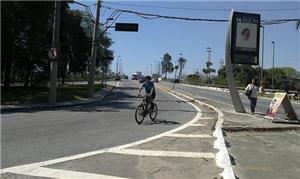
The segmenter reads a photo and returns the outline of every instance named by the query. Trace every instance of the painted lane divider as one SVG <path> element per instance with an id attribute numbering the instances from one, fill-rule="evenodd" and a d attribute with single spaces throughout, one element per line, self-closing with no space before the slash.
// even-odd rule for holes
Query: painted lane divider
<path id="1" fill-rule="evenodd" d="M 211 138 L 212 136 L 211 135 L 201 134 L 197 135 L 189 134 L 168 134 L 170 135 L 166 135 L 166 137 L 171 137 L 186 138 Z"/>
<path id="2" fill-rule="evenodd" d="M 170 157 L 176 157 L 195 158 L 215 158 L 215 155 L 212 153 L 191 152 L 187 152 L 171 151 L 159 151 L 149 150 L 131 149 L 125 149 L 115 150 L 113 149 L 108 151 L 109 153 L 126 154 L 132 155 L 147 156 L 151 156 Z"/>
<path id="3" fill-rule="evenodd" d="M 218 113 L 218 120 L 215 127 L 215 132 L 214 130 L 213 136 L 217 138 L 214 143 L 214 148 L 218 149 L 219 151 L 216 156 L 216 162 L 217 166 L 224 169 L 222 173 L 220 175 L 224 177 L 224 179 L 236 179 L 233 169 L 229 155 L 227 148 L 225 144 L 225 141 L 222 130 L 222 125 L 224 121 L 224 115 L 222 111 L 211 105 L 200 101 L 186 95 L 182 93 L 169 89 L 161 87 L 164 90 L 179 96 L 183 97 L 192 101 L 196 102 L 201 105 L 204 105 L 212 109 Z"/>

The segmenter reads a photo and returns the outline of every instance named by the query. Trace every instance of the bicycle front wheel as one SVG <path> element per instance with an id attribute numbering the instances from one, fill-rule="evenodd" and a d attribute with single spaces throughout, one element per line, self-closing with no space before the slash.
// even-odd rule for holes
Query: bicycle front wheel
<path id="1" fill-rule="evenodd" d="M 156 119 L 158 110 L 157 106 L 154 102 L 152 107 L 151 105 L 150 118 L 153 122 L 155 119 Z"/>
<path id="2" fill-rule="evenodd" d="M 146 113 L 144 108 L 143 105 L 139 105 L 136 109 L 135 114 L 135 119 L 138 124 L 141 124 L 142 123 L 144 119 L 146 114 L 144 113 Z"/>

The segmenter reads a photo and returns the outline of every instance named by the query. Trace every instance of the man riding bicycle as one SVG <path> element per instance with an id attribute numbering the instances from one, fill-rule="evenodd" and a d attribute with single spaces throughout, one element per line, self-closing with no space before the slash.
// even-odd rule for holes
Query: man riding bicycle
<path id="1" fill-rule="evenodd" d="M 145 89 L 146 97 L 146 102 L 151 104 L 151 108 L 153 108 L 153 102 L 155 98 L 156 94 L 155 87 L 154 88 L 154 84 L 155 83 L 151 82 L 151 78 L 150 76 L 146 76 L 145 79 L 145 81 L 141 87 L 138 92 L 138 96 L 140 96 L 140 93 L 143 88 Z"/>

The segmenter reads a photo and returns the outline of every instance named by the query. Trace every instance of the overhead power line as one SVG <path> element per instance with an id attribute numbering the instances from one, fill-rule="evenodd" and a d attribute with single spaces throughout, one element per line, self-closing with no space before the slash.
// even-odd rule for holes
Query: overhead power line
<path id="1" fill-rule="evenodd" d="M 219 19 L 201 18 L 192 18 L 188 17 L 172 16 L 165 15 L 155 14 L 140 12 L 129 10 L 112 8 L 107 6 L 103 6 L 103 7 L 108 9 L 126 13 L 134 14 L 142 18 L 147 19 L 157 19 L 161 18 L 168 19 L 182 20 L 191 21 L 210 22 L 228 22 L 228 20 L 226 19 Z M 299 20 L 300 20 L 300 19 L 294 18 L 296 19 L 280 19 L 266 20 L 262 20 L 261 23 L 263 25 L 267 25 L 280 24 L 290 22 L 295 22 Z"/>
<path id="2" fill-rule="evenodd" d="M 124 3 L 110 2 L 102 2 L 105 4 L 117 5 L 126 6 L 136 7 L 151 8 L 163 9 L 178 10 L 184 10 L 201 11 L 231 11 L 231 9 L 227 9 L 209 8 L 199 8 L 181 7 L 175 7 L 163 6 L 151 5 L 133 4 Z M 237 10 L 254 11 L 295 11 L 300 10 L 300 8 L 280 8 L 278 9 L 239 9 Z"/>

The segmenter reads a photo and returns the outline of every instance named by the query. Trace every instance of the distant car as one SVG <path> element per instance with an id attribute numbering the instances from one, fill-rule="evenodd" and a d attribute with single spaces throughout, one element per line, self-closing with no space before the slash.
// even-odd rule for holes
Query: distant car
<path id="1" fill-rule="evenodd" d="M 124 79 L 128 79 L 128 78 L 127 74 L 124 78 Z"/>
<path id="2" fill-rule="evenodd" d="M 120 76 L 117 76 L 113 79 L 116 81 L 120 81 L 121 80 Z"/>
<path id="3" fill-rule="evenodd" d="M 134 74 L 131 76 L 132 81 L 133 80 L 138 80 L 138 76 Z"/>
<path id="4" fill-rule="evenodd" d="M 140 77 L 139 82 L 140 83 L 144 83 L 145 81 L 145 77 Z"/>
<path id="5" fill-rule="evenodd" d="M 181 81 L 179 79 L 175 79 L 174 82 L 175 83 L 179 83 Z"/>

